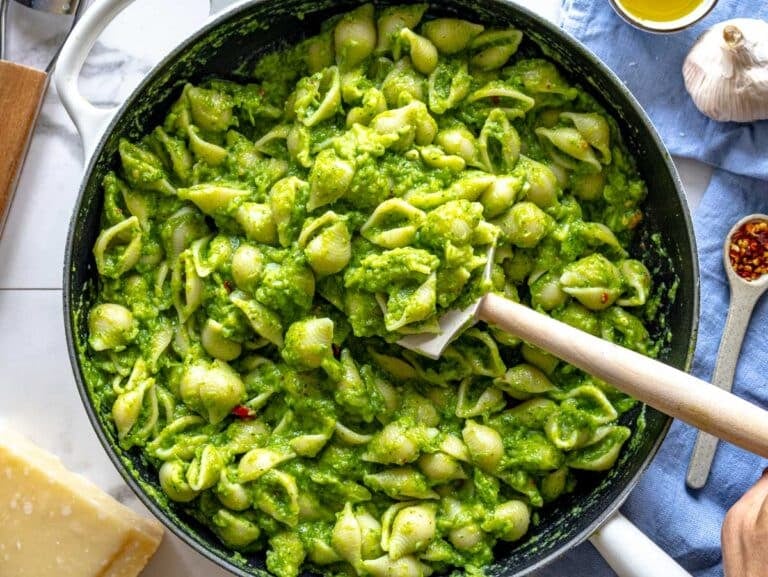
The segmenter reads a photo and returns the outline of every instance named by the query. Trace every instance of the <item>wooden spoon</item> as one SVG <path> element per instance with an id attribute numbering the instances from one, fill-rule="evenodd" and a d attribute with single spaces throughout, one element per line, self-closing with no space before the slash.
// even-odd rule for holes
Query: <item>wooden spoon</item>
<path id="1" fill-rule="evenodd" d="M 475 321 L 480 320 L 496 326 L 614 386 L 622 391 L 664 413 L 684 421 L 704 431 L 763 457 L 768 457 L 768 412 L 724 390 L 675 368 L 575 328 L 520 304 L 491 293 L 482 297 L 471 306 L 461 311 L 451 311 L 440 319 L 442 333 L 411 335 L 397 342 L 402 346 L 434 359 L 439 357 L 451 341 Z M 494 248 L 488 253 L 488 264 L 493 262 Z M 490 274 L 490 266 L 486 265 L 485 275 Z"/>

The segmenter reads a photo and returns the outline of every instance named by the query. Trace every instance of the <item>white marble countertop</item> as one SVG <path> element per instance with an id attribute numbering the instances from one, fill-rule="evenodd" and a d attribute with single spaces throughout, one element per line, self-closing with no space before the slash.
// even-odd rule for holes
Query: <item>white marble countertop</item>
<path id="1" fill-rule="evenodd" d="M 68 467 L 84 475 L 136 510 L 144 509 L 114 469 L 93 432 L 77 393 L 66 349 L 62 310 L 62 267 L 67 228 L 82 173 L 82 152 L 76 131 L 64 111 L 52 85 L 47 95 L 0 246 L 0 418 L 61 458 Z M 138 0 L 105 31 L 85 66 L 80 84 L 85 95 L 98 105 L 114 105 L 122 101 L 161 56 L 208 17 L 208 0 Z M 43 68 L 69 19 L 40 14 L 10 2 L 8 59 Z M 228 575 L 168 533 L 159 552 L 142 576 L 146 577 L 223 577 Z M 693 210 L 707 185 L 711 170 L 697 162 L 676 158 Z M 527 0 L 521 2 L 555 20 L 559 13 L 559 0 Z"/>

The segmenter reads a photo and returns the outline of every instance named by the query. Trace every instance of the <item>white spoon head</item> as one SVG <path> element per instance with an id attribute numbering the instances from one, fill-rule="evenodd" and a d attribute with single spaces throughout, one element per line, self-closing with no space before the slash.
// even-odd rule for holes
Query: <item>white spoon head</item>
<path id="1" fill-rule="evenodd" d="M 480 298 L 464 309 L 447 311 L 439 320 L 440 333 L 424 333 L 409 335 L 397 341 L 400 346 L 436 360 L 440 358 L 446 347 L 466 329 L 472 326 L 477 320 L 477 315 L 482 298 Z M 494 262 L 496 249 L 495 244 L 491 244 L 488 249 L 482 277 L 484 281 L 490 280 Z"/>

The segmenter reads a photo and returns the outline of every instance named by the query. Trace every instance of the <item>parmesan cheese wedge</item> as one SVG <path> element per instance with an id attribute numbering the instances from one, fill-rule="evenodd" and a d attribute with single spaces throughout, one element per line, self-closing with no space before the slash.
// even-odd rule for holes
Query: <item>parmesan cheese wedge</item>
<path id="1" fill-rule="evenodd" d="M 88 480 L 67 470 L 56 457 L 36 446 L 24 437 L 0 425 L 0 576 L 17 577 L 136 577 L 159 546 L 163 532 L 159 522 L 140 516 L 115 500 Z"/>

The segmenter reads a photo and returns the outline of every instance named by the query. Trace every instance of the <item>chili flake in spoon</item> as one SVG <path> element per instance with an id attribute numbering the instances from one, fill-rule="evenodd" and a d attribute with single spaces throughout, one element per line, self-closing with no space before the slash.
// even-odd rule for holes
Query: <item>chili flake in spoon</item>
<path id="1" fill-rule="evenodd" d="M 729 249 L 729 257 L 734 270 L 738 275 L 750 281 L 757 279 L 768 272 L 768 220 L 752 220 L 745 223 L 732 234 Z"/>

